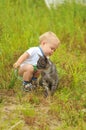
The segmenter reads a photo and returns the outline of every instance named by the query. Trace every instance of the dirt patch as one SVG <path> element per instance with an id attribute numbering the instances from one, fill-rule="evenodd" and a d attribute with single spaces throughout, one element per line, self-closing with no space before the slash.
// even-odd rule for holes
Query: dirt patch
<path id="1" fill-rule="evenodd" d="M 9 124 L 9 119 L 11 118 L 12 120 L 16 120 L 16 121 L 13 122 L 15 122 L 14 125 L 16 128 L 15 124 L 17 124 L 17 120 L 21 121 L 19 120 L 23 121 L 23 124 L 22 129 L 26 130 L 26 129 L 30 130 L 29 129 L 33 130 L 34 129 L 39 129 L 46 130 L 44 129 L 53 130 L 57 128 L 58 128 L 59 125 L 61 125 L 61 123 L 55 115 L 54 116 L 49 113 L 50 107 L 52 104 L 52 100 L 53 102 L 52 98 L 48 97 L 50 98 L 44 98 L 43 96 L 39 95 L 38 96 L 33 94 L 33 93 L 31 94 L 27 93 L 23 95 L 22 94 L 18 95 L 18 94 L 19 93 L 15 94 L 14 90 L 11 96 L 11 93 L 10 96 L 8 91 L 3 91 L 1 96 L 3 99 L 3 106 L 1 110 L 3 114 L 2 115 L 1 122 L 4 119 L 6 119 L 8 122 L 5 123 Z M 28 104 L 35 109 L 36 115 L 35 117 L 31 118 L 27 116 L 28 117 L 24 117 L 23 113 L 22 115 L 22 109 L 24 109 Z M 17 125 L 21 125 L 22 123 L 19 123 L 21 124 L 19 124 Z M 9 126 L 12 127 L 12 126 L 13 125 Z"/>

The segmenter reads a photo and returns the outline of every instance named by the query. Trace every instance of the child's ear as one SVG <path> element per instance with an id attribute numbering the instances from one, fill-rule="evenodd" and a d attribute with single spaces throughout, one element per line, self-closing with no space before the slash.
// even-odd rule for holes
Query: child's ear
<path id="1" fill-rule="evenodd" d="M 46 43 L 46 41 L 44 40 L 40 43 L 43 45 L 47 44 Z"/>

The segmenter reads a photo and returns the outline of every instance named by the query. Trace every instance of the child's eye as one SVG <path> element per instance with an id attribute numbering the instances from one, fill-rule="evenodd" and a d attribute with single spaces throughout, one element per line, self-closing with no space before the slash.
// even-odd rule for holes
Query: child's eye
<path id="1" fill-rule="evenodd" d="M 55 51 L 55 48 L 51 48 L 51 50 Z"/>

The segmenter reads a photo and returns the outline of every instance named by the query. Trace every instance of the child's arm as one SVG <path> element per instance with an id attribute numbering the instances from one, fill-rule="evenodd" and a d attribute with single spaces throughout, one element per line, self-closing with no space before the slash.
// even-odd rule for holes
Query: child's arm
<path id="1" fill-rule="evenodd" d="M 30 55 L 26 52 L 22 54 L 19 58 L 14 64 L 13 66 L 14 68 L 18 68 L 22 62 L 26 60 Z"/>

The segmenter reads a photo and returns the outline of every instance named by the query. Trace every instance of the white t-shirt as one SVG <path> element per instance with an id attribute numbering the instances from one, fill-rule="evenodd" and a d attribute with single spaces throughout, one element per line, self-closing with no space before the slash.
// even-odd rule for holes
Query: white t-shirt
<path id="1" fill-rule="evenodd" d="M 20 65 L 22 66 L 26 64 L 37 65 L 37 62 L 39 58 L 39 55 L 43 56 L 43 54 L 40 48 L 41 47 L 32 47 L 26 51 L 30 56 Z"/>

